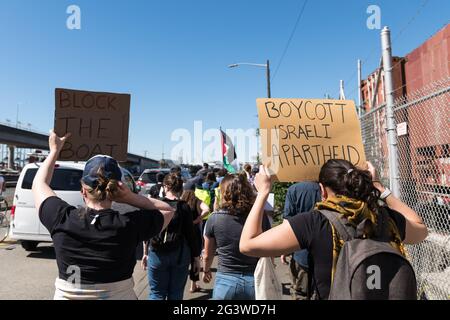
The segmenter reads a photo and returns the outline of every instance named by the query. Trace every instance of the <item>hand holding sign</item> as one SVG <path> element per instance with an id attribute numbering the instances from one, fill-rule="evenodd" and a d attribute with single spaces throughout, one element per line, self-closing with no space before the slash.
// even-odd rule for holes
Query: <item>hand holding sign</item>
<path id="1" fill-rule="evenodd" d="M 270 193 L 271 192 L 272 182 L 271 175 L 268 168 L 266 166 L 262 165 L 261 164 L 259 171 L 256 175 L 255 178 L 254 185 L 257 190 L 259 194 L 261 194 L 265 195 Z"/>
<path id="2" fill-rule="evenodd" d="M 66 141 L 71 135 L 72 134 L 68 133 L 63 137 L 58 137 L 54 131 L 55 130 L 50 130 L 49 139 L 49 146 L 50 152 L 54 152 L 59 153 L 62 149 Z"/>
<path id="3" fill-rule="evenodd" d="M 344 159 L 362 167 L 366 166 L 360 126 L 353 101 L 337 100 L 291 99 L 257 99 L 258 112 L 260 121 L 260 129 L 262 144 L 262 156 L 264 164 L 271 163 L 267 166 L 274 174 L 276 180 L 284 182 L 295 182 L 309 180 L 317 180 L 321 166 L 331 159 Z"/>

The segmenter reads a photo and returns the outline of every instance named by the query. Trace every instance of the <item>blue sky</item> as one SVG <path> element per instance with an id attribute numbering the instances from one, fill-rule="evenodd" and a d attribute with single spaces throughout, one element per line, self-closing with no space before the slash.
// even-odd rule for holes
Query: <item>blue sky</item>
<path id="1" fill-rule="evenodd" d="M 193 131 L 195 120 L 203 120 L 203 128 L 254 128 L 258 124 L 255 99 L 266 95 L 265 76 L 264 69 L 249 67 L 228 69 L 227 65 L 236 62 L 263 63 L 270 58 L 273 73 L 275 72 L 304 0 L 214 1 L 210 0 L 164 1 L 48 0 L 44 1 L 0 0 L 0 37 L 2 44 L 0 64 L 0 121 L 16 121 L 16 107 L 19 103 L 19 121 L 41 131 L 46 131 L 53 126 L 54 100 L 54 88 L 58 87 L 88 90 L 130 93 L 132 96 L 129 151 L 160 158 L 163 146 L 167 155 L 174 144 L 169 140 L 174 129 L 183 128 Z M 381 7 L 382 25 L 390 26 L 394 38 L 393 51 L 395 55 L 406 55 L 450 21 L 450 0 L 345 0 L 309 0 L 290 46 L 272 83 L 272 97 L 322 98 L 325 93 L 337 98 L 340 78 L 346 81 L 347 98 L 356 98 L 356 59 L 364 59 L 363 75 L 370 73 L 378 65 L 380 46 L 380 30 L 370 30 L 366 27 L 367 7 L 373 3 Z M 82 30 L 66 29 L 67 7 L 73 3 L 81 8 Z"/>

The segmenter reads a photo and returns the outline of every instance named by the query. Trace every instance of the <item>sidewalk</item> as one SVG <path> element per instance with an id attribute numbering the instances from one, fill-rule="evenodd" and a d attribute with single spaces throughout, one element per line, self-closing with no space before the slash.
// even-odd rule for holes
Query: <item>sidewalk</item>
<path id="1" fill-rule="evenodd" d="M 184 295 L 184 300 L 207 300 L 211 299 L 214 282 L 216 268 L 217 266 L 217 257 L 214 261 L 212 268 L 213 274 L 213 279 L 212 283 L 206 284 L 201 281 L 197 284 L 202 288 L 201 292 L 193 293 L 189 292 L 190 283 L 189 278 L 186 285 Z M 137 266 L 136 264 L 134 275 L 133 275 L 135 283 L 135 291 L 137 296 L 139 300 L 148 300 L 149 290 L 147 277 L 147 273 L 140 266 L 140 262 L 139 260 Z M 276 269 L 277 276 L 283 287 L 283 300 L 290 300 L 289 288 L 290 284 L 289 267 L 281 264 L 280 259 L 276 258 L 275 262 L 277 266 Z"/>

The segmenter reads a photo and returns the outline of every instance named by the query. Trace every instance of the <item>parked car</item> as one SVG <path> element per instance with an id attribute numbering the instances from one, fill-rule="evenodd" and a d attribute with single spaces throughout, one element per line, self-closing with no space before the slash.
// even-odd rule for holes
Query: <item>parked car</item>
<path id="1" fill-rule="evenodd" d="M 31 189 L 33 181 L 39 167 L 39 163 L 25 165 L 20 175 L 17 184 L 14 196 L 13 206 L 11 210 L 11 220 L 10 239 L 20 240 L 23 248 L 28 251 L 34 251 L 40 242 L 52 242 L 49 232 L 40 222 L 37 210 L 34 204 L 34 200 Z M 81 179 L 85 164 L 84 162 L 79 163 L 71 162 L 57 162 L 55 168 L 52 180 L 50 185 L 58 197 L 62 199 L 75 207 L 84 205 L 80 190 L 81 190 Z M 121 168 L 122 172 L 122 180 L 133 192 L 138 193 L 139 190 L 132 176 L 127 169 Z M 123 212 L 130 212 L 130 206 L 113 203 L 113 209 Z"/>
<path id="2" fill-rule="evenodd" d="M 170 169 L 145 169 L 139 178 L 136 183 L 140 188 L 141 189 L 141 193 L 146 195 L 149 194 L 151 187 L 155 185 L 157 182 L 157 174 L 162 172 L 165 176 L 170 173 Z"/>

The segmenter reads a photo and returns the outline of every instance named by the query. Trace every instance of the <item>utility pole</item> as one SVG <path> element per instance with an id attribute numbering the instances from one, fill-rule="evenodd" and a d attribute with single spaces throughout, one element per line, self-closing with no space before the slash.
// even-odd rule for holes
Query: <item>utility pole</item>
<path id="1" fill-rule="evenodd" d="M 266 62 L 266 69 L 267 85 L 267 94 L 268 98 L 271 98 L 271 91 L 270 74 L 270 62 L 268 59 Z"/>
<path id="2" fill-rule="evenodd" d="M 385 76 L 386 111 L 389 158 L 390 184 L 390 188 L 396 198 L 400 196 L 398 161 L 398 151 L 397 140 L 396 123 L 394 113 L 394 107 L 395 103 L 394 98 L 393 72 L 392 59 L 392 52 L 390 32 L 389 27 L 384 27 L 381 33 L 382 57 Z"/>
<path id="3" fill-rule="evenodd" d="M 361 90 L 362 72 L 362 63 L 360 59 L 359 58 L 357 62 L 358 74 L 358 114 L 360 118 L 362 115 L 362 94 Z"/>

